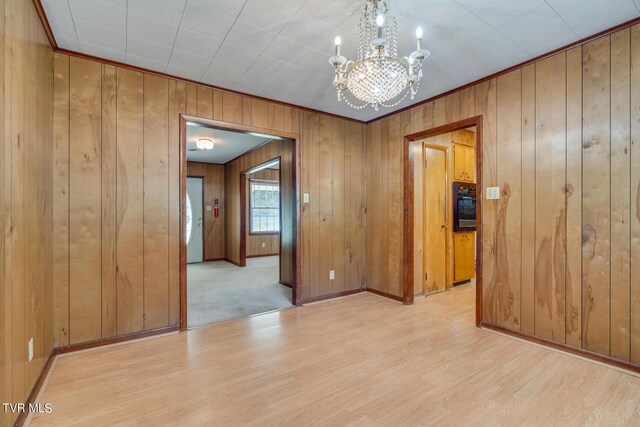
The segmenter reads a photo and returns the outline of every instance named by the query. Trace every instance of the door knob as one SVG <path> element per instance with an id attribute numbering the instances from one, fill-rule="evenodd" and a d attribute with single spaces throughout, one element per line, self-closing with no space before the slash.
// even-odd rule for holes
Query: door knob
<path id="1" fill-rule="evenodd" d="M 449 227 L 445 224 L 442 224 L 441 227 L 443 229 L 445 229 Z"/>

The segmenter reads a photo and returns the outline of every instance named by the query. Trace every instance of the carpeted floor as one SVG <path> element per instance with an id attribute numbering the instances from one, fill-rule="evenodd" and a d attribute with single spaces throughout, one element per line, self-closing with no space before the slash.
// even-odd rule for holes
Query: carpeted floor
<path id="1" fill-rule="evenodd" d="M 187 279 L 188 327 L 194 327 L 292 306 L 291 302 L 292 294 L 291 289 L 278 283 L 279 277 L 279 256 L 247 259 L 247 266 L 242 268 L 233 265 L 225 261 L 218 261 L 187 265 Z"/>

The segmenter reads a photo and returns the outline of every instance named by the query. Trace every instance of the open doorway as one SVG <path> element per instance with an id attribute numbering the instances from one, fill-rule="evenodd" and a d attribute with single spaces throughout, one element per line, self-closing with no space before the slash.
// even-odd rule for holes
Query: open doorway
<path id="1" fill-rule="evenodd" d="M 482 233 L 481 224 L 482 166 L 480 154 L 482 150 L 482 117 L 473 118 L 410 135 L 405 137 L 404 178 L 405 189 L 404 198 L 405 211 L 404 226 L 405 245 L 404 250 L 405 263 L 403 273 L 403 303 L 412 304 L 416 296 L 426 296 L 448 290 L 460 285 L 476 289 L 476 324 L 481 324 L 482 302 Z"/>
<path id="2" fill-rule="evenodd" d="M 476 140 L 476 127 L 466 128 L 433 136 L 412 142 L 417 166 L 414 170 L 415 228 L 414 239 L 415 251 L 422 262 L 416 262 L 414 269 L 415 282 L 414 289 L 415 296 L 425 296 L 448 290 L 457 285 L 469 284 L 474 285 L 475 278 L 476 188 L 475 158 Z"/>
<path id="3" fill-rule="evenodd" d="M 296 140 L 290 137 L 260 133 L 248 130 L 223 128 L 211 121 L 183 117 L 181 137 L 183 143 L 182 226 L 183 242 L 182 251 L 183 273 L 181 279 L 181 318 L 183 330 L 237 318 L 290 307 L 296 304 L 297 291 L 296 268 L 297 225 L 298 216 L 296 207 L 297 193 L 295 176 Z"/>

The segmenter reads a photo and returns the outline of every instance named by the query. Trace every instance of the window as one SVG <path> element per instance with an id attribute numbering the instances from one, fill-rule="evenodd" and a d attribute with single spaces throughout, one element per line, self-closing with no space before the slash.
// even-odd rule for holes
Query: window
<path id="1" fill-rule="evenodd" d="M 280 217 L 279 212 L 280 196 L 279 181 L 250 180 L 250 199 L 249 203 L 250 211 L 250 234 L 278 234 L 280 230 Z"/>

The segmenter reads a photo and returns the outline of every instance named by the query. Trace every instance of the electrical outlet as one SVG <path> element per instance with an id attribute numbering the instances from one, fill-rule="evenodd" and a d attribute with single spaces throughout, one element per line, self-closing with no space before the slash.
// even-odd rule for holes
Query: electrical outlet
<path id="1" fill-rule="evenodd" d="M 500 197 L 500 187 L 487 187 L 486 190 L 486 199 L 489 200 L 498 200 Z"/>
<path id="2" fill-rule="evenodd" d="M 264 242 L 262 242 L 262 248 L 265 248 L 266 247 L 266 243 Z"/>
<path id="3" fill-rule="evenodd" d="M 28 343 L 28 361 L 31 362 L 33 358 L 34 354 L 33 341 L 33 337 L 31 337 Z"/>
<path id="4" fill-rule="evenodd" d="M 304 193 L 303 196 L 303 203 L 309 203 L 309 193 Z"/>
<path id="5" fill-rule="evenodd" d="M 212 211 L 212 206 L 210 205 L 206 205 L 206 211 Z"/>
<path id="6" fill-rule="evenodd" d="M 334 280 L 335 278 L 335 274 L 334 270 L 330 270 L 329 275 L 330 280 Z"/>

